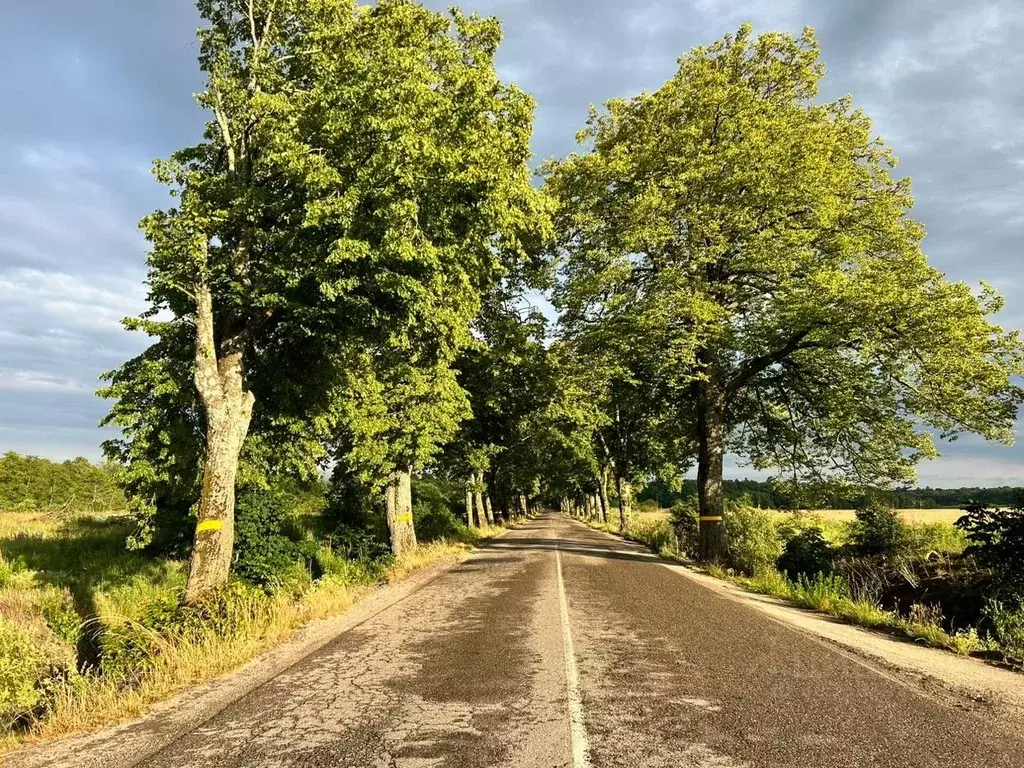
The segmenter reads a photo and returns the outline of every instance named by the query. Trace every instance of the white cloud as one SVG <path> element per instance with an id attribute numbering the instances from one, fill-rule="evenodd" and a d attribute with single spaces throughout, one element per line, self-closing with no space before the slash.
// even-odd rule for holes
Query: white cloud
<path id="1" fill-rule="evenodd" d="M 145 307 L 145 290 L 140 281 L 104 275 L 102 282 L 105 287 L 98 287 L 83 277 L 67 273 L 21 268 L 0 275 L 0 303 L 5 308 L 0 314 L 0 322 L 8 312 L 21 314 L 30 312 L 35 318 L 45 314 L 49 322 L 80 329 L 111 332 L 121 332 L 121 321 L 124 317 L 138 315 Z"/>
<path id="2" fill-rule="evenodd" d="M 53 393 L 76 393 L 93 392 L 96 387 L 86 385 L 74 379 L 51 374 L 46 372 L 18 370 L 14 371 L 0 371 L 0 391 L 44 392 Z"/>

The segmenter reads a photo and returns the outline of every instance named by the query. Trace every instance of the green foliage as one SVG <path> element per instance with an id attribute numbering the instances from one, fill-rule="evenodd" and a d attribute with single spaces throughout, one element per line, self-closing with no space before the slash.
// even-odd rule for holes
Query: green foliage
<path id="1" fill-rule="evenodd" d="M 915 523 L 907 525 L 908 549 L 911 554 L 918 557 L 927 557 L 931 555 L 957 555 L 963 553 L 967 545 L 967 537 L 961 529 L 947 523 Z"/>
<path id="2" fill-rule="evenodd" d="M 965 513 L 956 523 L 957 527 L 964 532 L 969 543 L 966 552 L 976 558 L 983 566 L 991 569 L 996 579 L 997 588 L 1004 596 L 1015 600 L 1019 603 L 1024 603 L 1024 508 L 1017 506 L 1006 509 L 991 509 L 981 504 L 972 504 L 965 508 Z"/>
<path id="3" fill-rule="evenodd" d="M 772 568 L 782 553 L 782 546 L 778 533 L 778 524 L 774 515 L 769 511 L 743 505 L 731 507 L 726 517 L 726 525 L 729 541 L 729 555 L 730 563 L 741 572 L 752 575 L 766 568 Z"/>
<path id="4" fill-rule="evenodd" d="M 286 497 L 282 494 L 271 491 L 248 491 L 238 495 L 235 512 L 236 516 L 234 571 L 241 577 L 254 584 L 265 587 L 280 586 L 299 561 L 299 551 L 296 543 L 289 534 L 293 530 L 292 509 Z"/>
<path id="5" fill-rule="evenodd" d="M 813 577 L 819 574 L 827 575 L 831 572 L 834 550 L 825 539 L 820 529 L 808 527 L 787 540 L 783 552 L 776 562 L 777 569 L 791 578 L 804 577 Z"/>
<path id="6" fill-rule="evenodd" d="M 1008 655 L 1020 661 L 1024 661 L 1024 610 L 1009 608 L 998 602 L 994 602 L 989 608 L 989 618 L 993 626 L 995 637 L 998 643 Z"/>
<path id="7" fill-rule="evenodd" d="M 850 540 L 850 549 L 859 556 L 880 556 L 893 557 L 908 553 L 911 546 L 911 537 L 908 527 L 894 510 L 877 502 L 868 502 L 856 510 L 856 520 L 851 529 Z"/>
<path id="8" fill-rule="evenodd" d="M 0 725 L 9 727 L 14 721 L 29 714 L 43 699 L 38 683 L 48 662 L 40 647 L 26 631 L 14 623 L 0 616 Z"/>
<path id="9" fill-rule="evenodd" d="M 412 486 L 414 502 L 413 511 L 418 541 L 425 542 L 445 540 L 452 541 L 471 541 L 471 535 L 462 513 L 457 515 L 454 510 L 461 510 L 464 500 L 464 489 L 435 477 L 413 478 Z"/>
<path id="10" fill-rule="evenodd" d="M 670 510 L 670 518 L 681 552 L 691 556 L 696 554 L 699 541 L 699 513 L 695 505 L 691 503 L 680 503 L 673 506 Z"/>
<path id="11" fill-rule="evenodd" d="M 855 509 L 862 502 L 863 490 L 855 487 L 839 488 L 832 486 L 803 486 L 799 488 L 774 480 L 724 479 L 724 494 L 727 501 L 747 498 L 754 506 L 783 510 L 806 509 Z M 873 489 L 872 496 L 895 509 L 947 509 L 962 508 L 972 501 L 982 502 L 988 506 L 1011 506 L 1024 489 L 1008 486 L 987 488 L 972 487 L 954 488 L 904 488 L 892 491 Z M 685 479 L 680 483 L 671 484 L 657 479 L 644 485 L 637 495 L 640 500 L 655 498 L 661 507 L 669 508 L 683 500 L 697 499 L 697 485 L 695 480 Z"/>
<path id="12" fill-rule="evenodd" d="M 125 509 L 126 502 L 115 480 L 115 468 L 108 464 L 97 466 L 82 458 L 57 463 L 44 458 L 20 455 L 14 452 L 6 452 L 0 459 L 0 509 L 25 510 L 119 511 Z"/>

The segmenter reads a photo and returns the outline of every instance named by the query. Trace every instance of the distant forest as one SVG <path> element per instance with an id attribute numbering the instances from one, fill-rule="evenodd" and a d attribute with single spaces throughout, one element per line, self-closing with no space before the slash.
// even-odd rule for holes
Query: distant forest
<path id="1" fill-rule="evenodd" d="M 0 509 L 21 510 L 64 510 L 109 511 L 126 509 L 126 501 L 114 478 L 114 468 L 109 465 L 96 465 L 81 457 L 63 462 L 56 462 L 43 458 L 7 452 L 0 459 Z"/>
<path id="2" fill-rule="evenodd" d="M 62 462 L 10 452 L 0 456 L 0 509 L 47 510 L 71 509 L 93 511 L 125 510 L 125 499 L 114 478 L 115 467 L 110 464 L 94 464 L 82 457 Z M 906 489 L 889 492 L 874 491 L 871 495 L 897 508 L 958 508 L 970 501 L 978 501 L 990 506 L 1009 506 L 1024 502 L 1024 488 L 1004 486 L 992 488 L 973 487 L 949 489 L 932 488 Z M 852 509 L 864 500 L 864 496 L 820 495 L 813 502 L 802 496 L 796 499 L 787 488 L 772 483 L 752 480 L 724 480 L 726 499 L 748 499 L 753 505 L 773 509 L 813 508 L 822 509 Z M 684 499 L 696 499 L 696 481 L 686 479 L 680 492 L 655 479 L 638 492 L 637 501 L 655 500 L 661 507 L 667 508 Z"/>
<path id="3" fill-rule="evenodd" d="M 972 501 L 984 503 L 988 506 L 1004 506 L 1019 505 L 1024 499 L 1024 487 L 1001 486 L 990 488 L 972 487 L 903 489 L 892 491 L 872 491 L 870 496 L 899 509 L 911 509 L 958 508 Z M 852 495 L 820 494 L 811 502 L 805 496 L 795 497 L 788 489 L 769 482 L 750 480 L 724 480 L 725 498 L 735 500 L 746 498 L 755 506 L 774 509 L 853 509 L 865 500 L 866 494 Z M 662 507 L 669 507 L 684 499 L 696 499 L 697 491 L 696 480 L 684 480 L 681 491 L 673 489 L 663 482 L 653 481 L 638 493 L 638 501 L 655 500 Z"/>

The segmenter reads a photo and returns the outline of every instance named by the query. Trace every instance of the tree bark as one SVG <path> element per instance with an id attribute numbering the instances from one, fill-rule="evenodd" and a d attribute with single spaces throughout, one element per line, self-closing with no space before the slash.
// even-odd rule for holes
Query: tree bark
<path id="1" fill-rule="evenodd" d="M 484 495 L 484 505 L 488 522 L 491 526 L 495 524 L 495 520 L 491 498 L 489 493 Z"/>
<path id="2" fill-rule="evenodd" d="M 472 490 L 469 484 L 467 483 L 465 494 L 465 506 L 467 526 L 471 528 L 474 527 L 473 507 L 473 499 Z"/>
<path id="3" fill-rule="evenodd" d="M 225 340 L 219 359 L 215 340 L 212 295 L 208 285 L 198 280 L 196 288 L 195 384 L 206 415 L 206 448 L 198 513 L 185 596 L 185 603 L 193 604 L 228 581 L 233 553 L 235 489 L 240 451 L 249 428 L 255 396 L 246 389 L 243 376 L 244 342 L 238 337 Z"/>
<path id="4" fill-rule="evenodd" d="M 609 472 L 607 466 L 603 466 L 599 486 L 599 495 L 602 518 L 602 522 L 606 524 L 609 522 L 609 509 L 608 484 L 608 478 Z"/>
<path id="5" fill-rule="evenodd" d="M 521 515 L 525 517 L 529 515 L 526 496 L 523 494 L 519 494 L 517 499 L 519 511 Z"/>
<path id="6" fill-rule="evenodd" d="M 714 380 L 698 382 L 697 404 L 698 458 L 699 540 L 698 552 L 700 559 L 709 562 L 722 562 L 727 558 L 728 547 L 724 519 L 723 476 L 723 462 L 725 446 L 725 394 L 723 389 Z"/>
<path id="7" fill-rule="evenodd" d="M 412 514 L 411 483 L 411 470 L 396 470 L 390 474 L 386 492 L 386 512 L 392 555 L 399 557 L 415 549 L 417 545 Z"/>
<path id="8" fill-rule="evenodd" d="M 630 530 L 631 512 L 631 489 L 629 480 L 617 474 L 616 480 L 619 510 L 620 533 L 628 534 Z"/>
<path id="9" fill-rule="evenodd" d="M 484 505 L 481 484 L 481 475 L 478 473 L 474 475 L 474 493 L 476 512 L 480 528 L 484 529 L 488 527 L 488 521 Z"/>

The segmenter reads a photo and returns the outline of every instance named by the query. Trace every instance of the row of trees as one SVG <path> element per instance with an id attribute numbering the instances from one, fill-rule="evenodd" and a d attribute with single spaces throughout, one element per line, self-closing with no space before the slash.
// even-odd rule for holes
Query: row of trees
<path id="1" fill-rule="evenodd" d="M 831 488 L 793 487 L 786 482 L 725 479 L 724 494 L 727 500 L 746 501 L 759 508 L 787 510 L 802 509 L 840 509 L 851 510 L 862 506 L 870 500 L 877 500 L 894 509 L 959 509 L 973 502 L 996 507 L 1017 506 L 1024 495 L 1024 488 L 1012 486 L 943 488 L 903 488 L 891 491 L 873 489 L 867 492 L 851 488 L 847 494 L 831 492 Z M 675 485 L 656 480 L 649 483 L 637 494 L 637 501 L 653 501 L 663 508 L 669 508 L 680 502 L 697 498 L 697 486 L 694 480 L 687 479 Z"/>
<path id="2" fill-rule="evenodd" d="M 125 498 L 115 480 L 115 468 L 108 464 L 98 466 L 81 457 L 63 462 L 56 462 L 43 458 L 7 452 L 0 459 L 0 509 L 39 510 L 63 510 L 120 511 L 125 509 Z"/>
<path id="3" fill-rule="evenodd" d="M 894 158 L 847 99 L 825 104 L 814 101 L 822 71 L 813 34 L 751 36 L 749 28 L 683 57 L 678 74 L 655 93 L 609 102 L 581 134 L 585 152 L 544 166 L 544 189 L 533 187 L 529 167 L 533 101 L 494 72 L 494 57 L 501 35 L 498 20 L 432 12 L 408 0 L 201 0 L 200 64 L 208 82 L 199 102 L 213 114 L 202 141 L 155 165 L 176 203 L 147 217 L 150 311 L 127 324 L 153 336 L 151 348 L 110 374 L 105 394 L 116 401 L 106 422 L 123 431 L 106 445 L 142 525 L 142 544 L 163 516 L 196 519 L 186 600 L 193 602 L 225 582 L 232 564 L 235 488 L 267 486 L 282 477 L 312 478 L 330 467 L 336 493 L 384 511 L 396 555 L 416 545 L 410 477 L 424 469 L 464 481 L 468 522 L 524 510 L 541 498 L 571 509 L 587 503 L 607 516 L 614 497 L 625 529 L 633 485 L 656 477 L 671 481 L 697 460 L 703 555 L 716 559 L 724 553 L 722 462 L 727 449 L 802 480 L 879 484 L 910 480 L 916 460 L 935 453 L 926 424 L 950 435 L 966 430 L 1008 441 L 1021 393 L 1009 380 L 1023 368 L 1020 342 L 987 321 L 1000 302 L 988 289 L 978 296 L 928 266 L 920 247 L 923 231 L 910 218 L 909 182 L 889 177 Z M 561 318 L 555 335 L 523 296 L 550 288 Z"/>
<path id="4" fill-rule="evenodd" d="M 977 293 L 930 267 L 922 249 L 924 229 L 911 218 L 910 180 L 893 178 L 894 156 L 849 97 L 823 103 L 817 93 L 824 70 L 812 29 L 797 38 L 777 32 L 754 38 L 748 25 L 735 34 L 681 57 L 677 74 L 655 92 L 609 102 L 592 116 L 580 137 L 585 151 L 545 167 L 546 186 L 556 205 L 556 238 L 561 273 L 555 296 L 561 311 L 561 337 L 590 383 L 602 413 L 595 447 L 622 479 L 675 475 L 695 458 L 700 515 L 700 554 L 711 560 L 726 556 L 722 461 L 728 451 L 760 470 L 775 470 L 794 487 L 812 485 L 820 489 L 884 488 L 913 482 L 918 461 L 938 454 L 933 440 L 970 432 L 1009 443 L 1023 392 L 1012 380 L 1024 370 L 1021 340 L 990 321 L 1003 303 L 987 285 Z"/>

